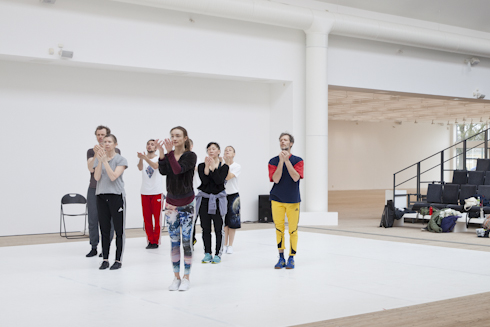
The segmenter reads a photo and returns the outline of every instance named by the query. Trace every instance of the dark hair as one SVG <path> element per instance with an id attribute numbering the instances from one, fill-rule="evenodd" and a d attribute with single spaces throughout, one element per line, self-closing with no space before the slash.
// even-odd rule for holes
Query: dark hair
<path id="1" fill-rule="evenodd" d="M 182 131 L 183 133 L 184 138 L 187 137 L 187 140 L 185 140 L 185 145 L 184 143 L 185 149 L 185 151 L 190 151 L 190 143 L 187 131 L 184 127 L 180 126 L 175 126 L 177 127 L 173 127 L 170 131 L 170 134 L 173 130 L 177 129 Z"/>
<path id="2" fill-rule="evenodd" d="M 287 136 L 285 135 L 289 136 L 289 138 L 290 142 L 294 144 L 294 138 L 291 134 L 284 132 L 282 133 L 281 134 L 279 138 L 279 141 L 283 136 Z"/>
<path id="3" fill-rule="evenodd" d="M 148 144 L 148 143 L 152 141 L 155 142 L 155 139 L 151 139 L 147 141 L 147 146 Z"/>
<path id="4" fill-rule="evenodd" d="M 210 142 L 206 147 L 207 150 L 211 145 L 215 145 L 218 149 L 219 151 L 220 149 L 220 147 L 218 143 L 214 142 Z"/>
<path id="5" fill-rule="evenodd" d="M 235 148 L 233 146 L 229 145 L 225 147 L 226 150 L 226 147 L 231 147 L 233 149 L 234 153 L 236 153 Z"/>
<path id="6" fill-rule="evenodd" d="M 100 130 L 105 129 L 106 131 L 106 133 L 107 135 L 111 134 L 111 131 L 109 127 L 101 125 L 97 126 L 97 127 L 94 134 L 97 135 L 97 131 Z"/>
<path id="7" fill-rule="evenodd" d="M 188 141 L 189 139 L 190 144 L 194 145 L 192 144 L 194 144 L 192 139 L 189 138 Z"/>
<path id="8" fill-rule="evenodd" d="M 115 135 L 111 134 L 107 134 L 104 138 L 106 138 L 111 137 L 113 140 L 116 145 L 117 143 L 117 139 Z"/>

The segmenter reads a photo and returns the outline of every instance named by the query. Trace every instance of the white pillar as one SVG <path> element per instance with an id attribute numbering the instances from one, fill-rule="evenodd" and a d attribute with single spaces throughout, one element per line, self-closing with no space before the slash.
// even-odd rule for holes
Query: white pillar
<path id="1" fill-rule="evenodd" d="M 302 198 L 306 205 L 305 212 L 328 212 L 328 84 L 327 65 L 328 33 L 320 32 L 312 32 L 306 31 L 306 157 L 304 158 L 305 164 L 305 194 Z"/>

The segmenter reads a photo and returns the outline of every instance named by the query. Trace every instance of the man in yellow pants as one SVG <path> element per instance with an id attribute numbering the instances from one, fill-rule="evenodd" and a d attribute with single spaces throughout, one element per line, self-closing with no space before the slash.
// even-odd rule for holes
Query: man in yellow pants
<path id="1" fill-rule="evenodd" d="M 294 258 L 297 249 L 299 213 L 301 198 L 300 200 L 299 180 L 303 178 L 304 163 L 302 158 L 295 156 L 291 154 L 291 148 L 294 143 L 294 137 L 288 133 L 282 133 L 279 138 L 281 153 L 269 161 L 269 178 L 274 184 L 270 193 L 273 220 L 276 228 L 276 236 L 279 253 L 279 260 L 274 269 L 280 269 L 285 267 L 287 269 L 294 269 L 295 265 Z M 289 228 L 290 248 L 290 255 L 286 264 L 284 256 L 285 242 L 284 238 L 285 234 L 285 215 L 287 215 Z"/>

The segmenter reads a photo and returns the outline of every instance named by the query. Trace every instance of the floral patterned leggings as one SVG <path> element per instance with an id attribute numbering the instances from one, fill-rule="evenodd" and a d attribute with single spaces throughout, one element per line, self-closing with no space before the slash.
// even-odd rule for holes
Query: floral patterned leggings
<path id="1" fill-rule="evenodd" d="M 184 274 L 186 275 L 190 274 L 192 259 L 193 246 L 192 245 L 192 237 L 195 224 L 195 200 L 189 204 L 181 207 L 174 206 L 167 203 L 165 207 L 165 218 L 167 222 L 171 245 L 171 259 L 174 273 L 180 273 L 181 247 L 181 233 L 182 235 L 184 254 L 184 267 L 185 269 Z"/>

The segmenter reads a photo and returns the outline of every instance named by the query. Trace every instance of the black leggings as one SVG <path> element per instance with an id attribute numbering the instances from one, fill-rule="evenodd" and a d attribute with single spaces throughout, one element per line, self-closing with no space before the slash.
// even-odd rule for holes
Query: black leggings
<path id="1" fill-rule="evenodd" d="M 202 230 L 202 235 L 204 246 L 205 253 L 212 253 L 211 236 L 211 223 L 213 221 L 216 238 L 216 250 L 215 254 L 221 257 L 222 255 L 222 246 L 224 235 L 224 220 L 220 213 L 219 208 L 219 203 L 217 199 L 217 206 L 216 213 L 212 215 L 208 213 L 209 198 L 202 198 L 202 201 L 200 205 L 199 212 L 200 219 Z"/>
<path id="2" fill-rule="evenodd" d="M 125 200 L 121 194 L 99 194 L 97 197 L 97 207 L 99 223 L 102 239 L 102 253 L 105 260 L 109 259 L 109 253 L 111 240 L 110 236 L 111 228 L 111 219 L 114 226 L 114 230 L 116 234 L 116 261 L 122 261 L 123 251 L 125 239 L 125 235 L 124 231 L 125 227 Z"/>

